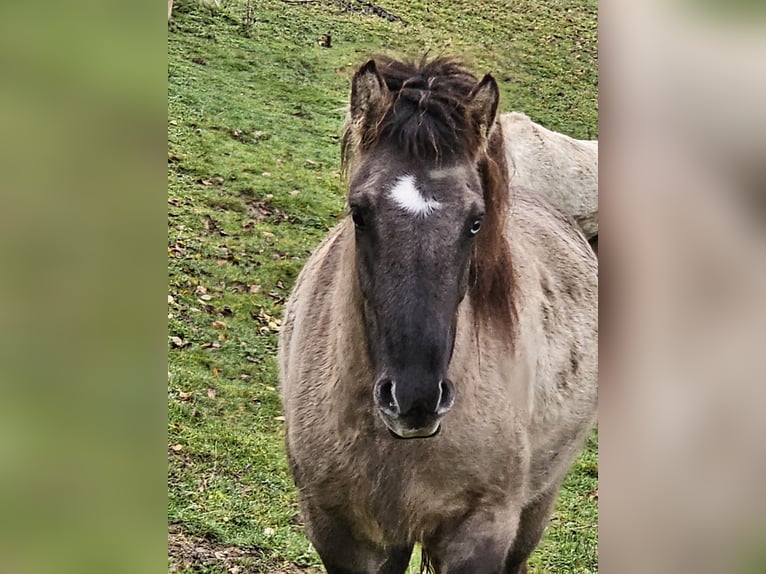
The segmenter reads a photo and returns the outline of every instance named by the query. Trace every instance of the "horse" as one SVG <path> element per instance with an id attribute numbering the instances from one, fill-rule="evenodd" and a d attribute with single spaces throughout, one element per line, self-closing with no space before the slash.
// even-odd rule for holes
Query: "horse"
<path id="1" fill-rule="evenodd" d="M 525 187 L 544 196 L 551 203 L 565 214 L 573 217 L 587 239 L 594 245 L 598 234 L 598 140 L 579 140 L 547 128 L 531 120 L 526 114 L 515 111 L 499 115 L 505 140 L 506 156 L 511 186 Z"/>
<path id="2" fill-rule="evenodd" d="M 348 213 L 307 260 L 286 303 L 279 341 L 278 358 L 288 464 L 296 485 L 306 532 L 329 574 L 404 574 L 416 543 L 421 545 L 425 566 L 439 573 L 525 573 L 527 558 L 541 538 L 562 480 L 595 422 L 597 395 L 597 258 L 575 223 L 535 192 L 510 186 L 504 138 L 498 117 L 499 89 L 490 73 L 478 80 L 461 61 L 443 57 L 410 62 L 376 56 L 357 69 L 352 80 L 349 111 L 341 145 L 342 167 L 348 182 Z"/>

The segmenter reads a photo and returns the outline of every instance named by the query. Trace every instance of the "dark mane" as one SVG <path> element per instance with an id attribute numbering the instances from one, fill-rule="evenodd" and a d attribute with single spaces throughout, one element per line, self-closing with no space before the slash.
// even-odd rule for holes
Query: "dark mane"
<path id="1" fill-rule="evenodd" d="M 475 161 L 482 182 L 485 205 L 485 215 L 482 230 L 476 237 L 470 272 L 470 296 L 478 323 L 490 325 L 512 340 L 517 317 L 513 296 L 514 279 L 510 250 L 504 235 L 509 208 L 510 195 L 503 136 L 499 122 L 495 122 L 487 142 L 482 136 L 480 128 L 473 121 L 466 104 L 479 81 L 459 60 L 443 57 L 428 60 L 425 56 L 417 63 L 401 61 L 383 56 L 375 56 L 375 66 L 392 96 L 382 115 L 364 126 L 347 124 L 341 142 L 341 165 L 344 172 L 361 153 L 381 144 L 393 145 L 420 160 L 441 165 L 462 159 Z"/>
<path id="2" fill-rule="evenodd" d="M 479 160 L 478 167 L 482 183 L 485 206 L 485 216 L 481 232 L 476 236 L 470 270 L 470 295 L 477 320 L 493 325 L 513 343 L 518 316 L 515 302 L 515 276 L 510 249 L 505 236 L 505 227 L 509 213 L 511 196 L 508 179 L 508 172 L 505 158 L 504 139 L 499 121 L 495 126 L 488 143 L 487 150 Z"/>

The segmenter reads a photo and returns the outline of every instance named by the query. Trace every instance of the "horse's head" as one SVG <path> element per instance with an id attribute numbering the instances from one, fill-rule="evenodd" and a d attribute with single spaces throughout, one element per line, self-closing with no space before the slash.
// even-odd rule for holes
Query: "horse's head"
<path id="1" fill-rule="evenodd" d="M 429 437 L 439 432 L 441 420 L 456 400 L 455 384 L 446 378 L 455 340 L 458 307 L 480 271 L 474 268 L 475 245 L 490 223 L 497 228 L 496 213 L 487 213 L 485 188 L 490 180 L 487 151 L 498 105 L 498 88 L 489 74 L 479 81 L 455 63 L 439 59 L 418 68 L 386 59 L 378 66 L 373 59 L 358 70 L 353 79 L 349 121 L 344 139 L 344 159 L 349 171 L 349 210 L 355 226 L 356 274 L 363 304 L 367 340 L 375 376 L 371 393 L 381 417 L 390 431 L 400 438 Z"/>

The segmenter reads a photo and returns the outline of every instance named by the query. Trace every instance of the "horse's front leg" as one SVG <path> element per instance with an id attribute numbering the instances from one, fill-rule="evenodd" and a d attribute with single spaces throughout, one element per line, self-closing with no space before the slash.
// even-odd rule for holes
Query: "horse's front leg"
<path id="1" fill-rule="evenodd" d="M 413 548 L 413 544 L 397 546 L 381 547 L 361 537 L 341 515 L 330 512 L 311 512 L 304 508 L 307 535 L 318 552 L 328 574 L 405 574 Z"/>
<path id="2" fill-rule="evenodd" d="M 425 549 L 438 574 L 501 574 L 504 570 L 505 562 L 518 528 L 520 513 L 520 509 L 485 510 L 473 512 L 457 523 L 444 525 L 425 541 Z"/>

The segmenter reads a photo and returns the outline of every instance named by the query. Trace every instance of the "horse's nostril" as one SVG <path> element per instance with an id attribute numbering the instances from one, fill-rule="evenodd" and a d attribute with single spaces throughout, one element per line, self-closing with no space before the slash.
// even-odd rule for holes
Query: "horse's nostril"
<path id="1" fill-rule="evenodd" d="M 455 397 L 454 385 L 450 380 L 445 379 L 440 382 L 440 394 L 436 412 L 438 415 L 442 415 L 448 412 L 452 407 L 454 403 Z"/>
<path id="2" fill-rule="evenodd" d="M 379 380 L 375 387 L 375 398 L 378 405 L 383 411 L 392 416 L 398 416 L 400 412 L 399 406 L 394 394 L 395 390 L 395 384 L 391 379 L 386 378 Z"/>

